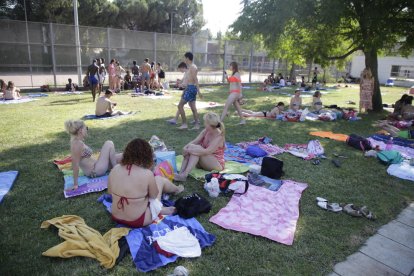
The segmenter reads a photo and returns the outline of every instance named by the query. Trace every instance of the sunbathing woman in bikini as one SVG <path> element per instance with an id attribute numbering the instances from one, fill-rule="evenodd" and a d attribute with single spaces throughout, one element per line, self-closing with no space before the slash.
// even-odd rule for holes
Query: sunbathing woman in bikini
<path id="1" fill-rule="evenodd" d="M 155 176 L 151 170 L 153 166 L 153 152 L 149 143 L 142 139 L 137 138 L 128 143 L 124 151 L 121 162 L 112 169 L 108 181 L 108 191 L 112 196 L 112 218 L 115 222 L 135 228 L 143 227 L 149 225 L 152 221 L 152 214 L 150 208 L 150 199 L 158 199 L 160 202 L 162 193 L 172 193 L 176 194 L 184 190 L 183 186 L 176 186 L 167 179 L 161 176 Z M 175 213 L 175 207 L 163 207 L 160 212 L 161 215 L 169 215 Z"/>
<path id="2" fill-rule="evenodd" d="M 225 129 L 224 125 L 220 120 L 219 116 L 215 113 L 209 112 L 204 117 L 204 121 L 205 129 L 192 141 L 184 147 L 183 152 L 184 159 L 182 165 L 180 173 L 176 175 L 174 179 L 177 181 L 185 181 L 192 169 L 197 166 L 198 167 L 208 171 L 223 171 L 225 164 L 224 158 L 225 138 Z"/>
<path id="3" fill-rule="evenodd" d="M 91 148 L 84 143 L 84 141 L 88 133 L 88 128 L 82 120 L 69 120 L 65 122 L 65 128 L 71 137 L 71 153 L 74 184 L 73 190 L 78 188 L 78 182 L 79 170 L 81 169 L 86 176 L 93 177 L 101 176 L 106 174 L 106 172 L 116 165 L 118 161 L 122 158 L 122 154 L 116 154 L 114 144 L 111 140 L 104 143 L 97 160 L 92 157 L 93 152 Z"/>
<path id="4" fill-rule="evenodd" d="M 291 99 L 289 108 L 293 111 L 295 112 L 299 110 L 301 108 L 302 104 L 302 98 L 300 96 L 301 92 L 302 91 L 297 89 L 296 91 L 295 89 L 295 93 L 294 95 Z"/>
<path id="5" fill-rule="evenodd" d="M 321 99 L 321 95 L 320 91 L 316 91 L 313 96 L 312 108 L 315 112 L 320 113 L 323 107 L 323 105 Z"/>
<path id="6" fill-rule="evenodd" d="M 243 116 L 248 117 L 262 117 L 275 118 L 283 113 L 284 107 L 285 106 L 283 102 L 280 102 L 270 111 L 256 112 L 254 111 L 242 109 L 242 112 Z"/>

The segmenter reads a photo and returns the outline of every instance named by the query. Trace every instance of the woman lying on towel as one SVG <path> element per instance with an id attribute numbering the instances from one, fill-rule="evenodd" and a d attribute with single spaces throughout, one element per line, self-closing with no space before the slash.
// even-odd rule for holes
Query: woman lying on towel
<path id="1" fill-rule="evenodd" d="M 196 166 L 207 171 L 223 171 L 225 164 L 224 156 L 225 142 L 225 128 L 219 117 L 216 113 L 209 112 L 204 117 L 204 121 L 205 129 L 192 141 L 185 146 L 183 150 L 183 154 L 184 158 L 181 169 L 179 174 L 176 175 L 174 179 L 177 181 L 186 181 L 187 176 L 192 170 Z"/>
<path id="2" fill-rule="evenodd" d="M 20 91 L 20 89 L 16 87 L 12 81 L 9 81 L 6 89 L 4 93 L 4 99 L 7 100 L 16 100 L 21 98 Z"/>
<path id="3" fill-rule="evenodd" d="M 259 117 L 276 118 L 277 116 L 282 114 L 284 110 L 284 106 L 285 106 L 283 102 L 280 102 L 270 111 L 256 112 L 254 111 L 242 109 L 242 112 L 243 116 L 248 117 Z"/>
<path id="4" fill-rule="evenodd" d="M 108 184 L 108 191 L 112 196 L 113 203 L 112 206 L 112 218 L 115 222 L 135 228 L 143 227 L 149 225 L 159 214 L 164 215 L 169 215 L 175 213 L 175 207 L 163 207 L 160 201 L 162 193 L 174 193 L 176 194 L 184 190 L 182 186 L 176 186 L 167 179 L 161 176 L 155 176 L 151 170 L 153 166 L 153 153 L 152 148 L 148 142 L 137 138 L 128 143 L 124 151 L 121 162 L 112 169 L 109 175 Z"/>
<path id="5" fill-rule="evenodd" d="M 108 170 L 115 166 L 122 157 L 122 153 L 118 155 L 115 151 L 115 147 L 113 141 L 107 141 L 104 143 L 97 160 L 92 157 L 93 152 L 91 148 L 84 143 L 84 141 L 87 136 L 88 128 L 82 120 L 69 120 L 65 122 L 65 128 L 71 137 L 71 153 L 74 184 L 74 189 L 78 189 L 78 182 L 79 170 L 81 169 L 86 176 L 91 177 L 96 177 L 105 175 Z"/>
<path id="6" fill-rule="evenodd" d="M 320 91 L 316 91 L 313 96 L 312 108 L 315 113 L 320 113 L 323 107 L 323 105 L 321 99 L 321 95 Z"/>
<path id="7" fill-rule="evenodd" d="M 302 98 L 300 97 L 301 93 L 301 90 L 297 89 L 296 91 L 295 89 L 295 93 L 294 95 L 291 99 L 289 108 L 291 109 L 289 110 L 296 112 L 301 108 L 302 104 Z"/>

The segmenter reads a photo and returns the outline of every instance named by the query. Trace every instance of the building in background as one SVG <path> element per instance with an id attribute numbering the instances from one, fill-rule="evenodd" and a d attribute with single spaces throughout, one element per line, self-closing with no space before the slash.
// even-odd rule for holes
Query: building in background
<path id="1" fill-rule="evenodd" d="M 393 79 L 396 86 L 403 86 L 410 87 L 414 85 L 414 55 L 413 55 L 406 58 L 398 56 L 392 56 L 378 57 L 378 76 L 380 84 L 385 84 L 388 79 Z M 352 77 L 359 77 L 362 71 L 365 67 L 365 57 L 362 53 L 354 56 L 352 60 L 351 65 L 350 73 Z"/>

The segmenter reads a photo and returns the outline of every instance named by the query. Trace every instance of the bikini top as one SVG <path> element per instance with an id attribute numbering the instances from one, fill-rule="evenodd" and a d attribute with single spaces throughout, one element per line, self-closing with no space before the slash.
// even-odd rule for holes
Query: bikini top
<path id="1" fill-rule="evenodd" d="M 239 74 L 235 73 L 237 74 L 231 76 L 227 78 L 230 85 L 230 93 L 240 93 L 241 91 L 240 87 L 241 85 L 241 80 Z"/>
<path id="2" fill-rule="evenodd" d="M 124 204 L 129 205 L 129 203 L 128 199 L 141 199 L 142 197 L 135 198 L 131 197 L 122 196 L 117 194 L 113 192 L 111 192 L 115 195 L 119 197 L 119 199 L 117 203 L 117 208 L 120 209 L 124 210 Z M 128 171 L 128 175 L 130 175 L 132 167 L 132 165 L 127 165 L 126 168 Z"/>
<path id="3" fill-rule="evenodd" d="M 93 151 L 89 146 L 85 145 L 84 146 L 82 153 L 81 158 L 90 158 L 92 156 L 93 152 Z"/>
<path id="4" fill-rule="evenodd" d="M 224 148 L 226 147 L 222 146 L 218 148 L 213 154 L 215 155 L 219 155 L 223 154 L 224 156 Z M 204 135 L 200 143 L 201 146 L 206 149 L 209 145 L 205 143 L 206 132 L 205 134 L 204 132 Z"/>

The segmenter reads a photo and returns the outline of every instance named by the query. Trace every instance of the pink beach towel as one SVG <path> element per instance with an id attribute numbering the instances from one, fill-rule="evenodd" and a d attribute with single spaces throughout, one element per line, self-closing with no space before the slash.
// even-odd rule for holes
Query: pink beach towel
<path id="1" fill-rule="evenodd" d="M 227 206 L 221 209 L 217 214 L 210 218 L 210 222 L 214 223 L 226 229 L 244 232 L 263 237 L 288 245 L 292 245 L 296 228 L 297 220 L 299 217 L 299 202 L 302 192 L 307 188 L 308 184 L 286 180 L 278 191 L 274 192 L 258 186 L 250 185 L 248 192 L 242 196 L 233 195 Z"/>

